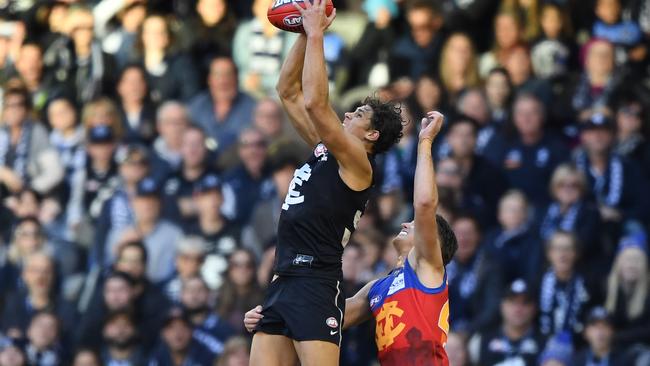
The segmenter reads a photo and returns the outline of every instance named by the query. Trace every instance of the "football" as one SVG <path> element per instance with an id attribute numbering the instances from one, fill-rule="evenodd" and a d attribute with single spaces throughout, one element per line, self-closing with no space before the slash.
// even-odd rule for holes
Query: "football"
<path id="1" fill-rule="evenodd" d="M 268 20 L 276 27 L 286 31 L 298 33 L 303 33 L 302 20 L 300 13 L 292 3 L 294 0 L 272 0 L 269 6 L 267 14 Z M 326 12 L 327 16 L 331 15 L 334 8 L 332 0 L 326 0 Z M 295 0 L 296 3 L 304 8 L 304 0 Z"/>

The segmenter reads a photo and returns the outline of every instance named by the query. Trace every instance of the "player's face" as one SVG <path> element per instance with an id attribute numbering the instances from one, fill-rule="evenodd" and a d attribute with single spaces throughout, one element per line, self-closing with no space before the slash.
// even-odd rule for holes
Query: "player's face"
<path id="1" fill-rule="evenodd" d="M 379 132 L 373 129 L 372 128 L 371 120 L 373 112 L 371 106 L 365 105 L 357 108 L 355 111 L 346 113 L 343 122 L 344 130 L 354 135 L 363 141 L 373 141 L 378 138 Z"/>
<path id="2" fill-rule="evenodd" d="M 414 221 L 406 223 L 402 223 L 402 230 L 398 234 L 393 240 L 393 244 L 399 255 L 406 255 L 414 245 Z"/>

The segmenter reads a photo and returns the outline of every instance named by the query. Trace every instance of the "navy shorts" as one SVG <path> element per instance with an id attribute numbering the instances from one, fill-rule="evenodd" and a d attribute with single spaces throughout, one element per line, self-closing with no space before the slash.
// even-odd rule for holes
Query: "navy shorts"
<path id="1" fill-rule="evenodd" d="M 345 309 L 345 299 L 340 290 L 340 281 L 303 277 L 282 276 L 277 278 L 269 285 L 263 306 L 262 315 L 264 316 L 258 324 L 255 330 L 269 334 L 282 335 L 297 341 L 307 341 L 314 340 L 331 342 L 340 347 L 341 341 L 341 334 Z"/>

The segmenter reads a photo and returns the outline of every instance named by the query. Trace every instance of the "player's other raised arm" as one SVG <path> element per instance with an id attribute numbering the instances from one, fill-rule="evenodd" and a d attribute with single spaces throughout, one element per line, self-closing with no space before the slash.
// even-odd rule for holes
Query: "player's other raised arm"
<path id="1" fill-rule="evenodd" d="M 282 67 L 276 89 L 286 111 L 292 124 L 298 133 L 307 144 L 312 147 L 321 140 L 305 108 L 304 98 L 302 88 L 302 82 L 303 64 L 305 56 L 306 38 L 305 34 L 300 34 L 286 58 Z"/>
<path id="2" fill-rule="evenodd" d="M 432 154 L 432 144 L 433 140 L 439 132 L 443 123 L 444 117 L 440 112 L 429 112 L 427 118 L 423 119 L 418 145 L 414 189 L 414 209 L 415 213 L 414 232 L 414 249 L 409 256 L 409 260 L 414 265 L 418 265 L 423 259 L 438 273 L 444 273 L 444 265 L 436 218 L 436 212 L 438 204 L 438 193 L 436 184 Z"/>

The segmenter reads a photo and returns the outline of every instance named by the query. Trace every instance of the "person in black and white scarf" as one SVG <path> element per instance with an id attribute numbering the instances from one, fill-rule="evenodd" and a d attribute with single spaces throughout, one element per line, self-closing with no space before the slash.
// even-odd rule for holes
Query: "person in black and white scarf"
<path id="1" fill-rule="evenodd" d="M 576 334 L 581 333 L 584 327 L 583 322 L 583 317 L 585 309 L 592 297 L 583 276 L 575 270 L 575 264 L 578 258 L 577 244 L 575 236 L 566 232 L 559 231 L 552 235 L 546 246 L 547 259 L 550 265 L 548 270 L 543 274 L 539 287 L 539 329 L 543 335 L 549 337 L 559 333 L 567 331 Z"/>
<path id="2" fill-rule="evenodd" d="M 645 216 L 647 208 L 645 195 L 641 193 L 642 187 L 647 187 L 647 179 L 642 175 L 639 167 L 632 162 L 625 159 L 613 152 L 614 139 L 613 122 L 603 113 L 593 113 L 588 120 L 581 122 L 580 139 L 582 144 L 575 154 L 574 161 L 576 165 L 587 177 L 588 189 L 590 193 L 587 198 L 597 203 L 602 218 L 605 223 L 616 227 L 632 220 L 642 220 Z M 618 236 L 615 229 L 614 237 Z"/>

